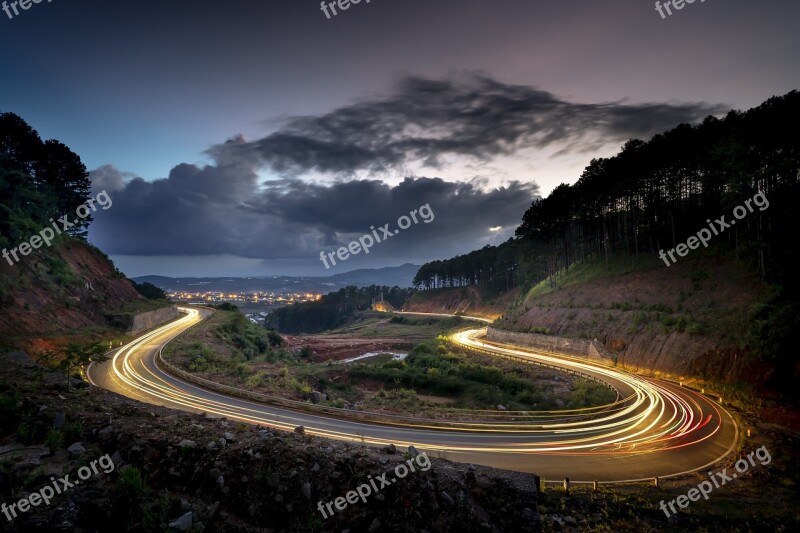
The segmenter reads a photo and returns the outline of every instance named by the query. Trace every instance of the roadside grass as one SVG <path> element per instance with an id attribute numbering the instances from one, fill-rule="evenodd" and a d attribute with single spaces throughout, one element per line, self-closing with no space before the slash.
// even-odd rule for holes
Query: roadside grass
<path id="1" fill-rule="evenodd" d="M 532 375 L 523 368 L 501 368 L 476 356 L 450 351 L 445 340 L 439 340 L 417 345 L 405 360 L 394 360 L 381 363 L 356 365 L 348 372 L 351 382 L 361 382 L 380 383 L 387 391 L 395 389 L 434 395 L 452 399 L 456 408 L 467 409 L 494 409 L 500 404 L 511 410 L 552 410 L 566 407 L 575 408 L 611 403 L 616 396 L 603 386 L 587 380 L 577 379 L 573 381 L 570 394 L 557 394 L 551 376 L 540 379 L 532 379 Z"/>
<path id="2" fill-rule="evenodd" d="M 190 372 L 205 373 L 222 373 L 234 377 L 243 382 L 255 373 L 247 363 L 257 361 L 280 362 L 291 364 L 297 362 L 297 356 L 283 348 L 283 339 L 274 332 L 267 330 L 248 321 L 246 317 L 237 311 L 218 311 L 210 317 L 168 344 L 163 352 L 165 359 Z"/>
<path id="3" fill-rule="evenodd" d="M 382 313 L 369 311 L 358 314 L 355 321 L 341 327 L 324 332 L 320 335 L 350 336 L 354 338 L 373 338 L 380 337 L 426 339 L 432 339 L 441 334 L 472 325 L 471 321 L 457 317 L 420 317 L 389 313 Z"/>
<path id="4" fill-rule="evenodd" d="M 551 293 L 570 286 L 598 279 L 626 274 L 637 271 L 649 270 L 658 266 L 658 258 L 643 255 L 638 263 L 633 263 L 629 258 L 613 257 L 607 265 L 603 259 L 597 259 L 571 265 L 568 269 L 560 269 L 555 276 L 555 287 L 549 278 L 543 280 L 532 287 L 524 297 L 523 305 L 538 297 Z"/>

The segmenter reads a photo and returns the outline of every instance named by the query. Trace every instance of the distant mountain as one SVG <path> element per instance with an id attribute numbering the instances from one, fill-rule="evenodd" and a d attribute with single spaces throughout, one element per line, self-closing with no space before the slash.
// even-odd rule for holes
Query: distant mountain
<path id="1" fill-rule="evenodd" d="M 348 286 L 364 287 L 374 285 L 397 286 L 403 288 L 411 287 L 414 276 L 420 267 L 411 263 L 396 267 L 386 267 L 378 269 L 362 269 L 326 277 L 304 277 L 282 276 L 254 277 L 210 277 L 200 278 L 188 277 L 140 276 L 132 279 L 138 283 L 148 282 L 166 291 L 219 291 L 229 293 L 248 292 L 301 292 L 326 293 Z"/>

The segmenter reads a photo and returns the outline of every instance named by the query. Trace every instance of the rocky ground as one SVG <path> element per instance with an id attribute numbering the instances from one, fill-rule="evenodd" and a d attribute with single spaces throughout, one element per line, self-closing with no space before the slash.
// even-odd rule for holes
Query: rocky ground
<path id="1" fill-rule="evenodd" d="M 597 492 L 586 486 L 575 486 L 567 496 L 561 487 L 551 484 L 540 493 L 535 476 L 455 463 L 433 457 L 430 470 L 411 473 L 402 480 L 324 520 L 317 502 L 328 503 L 412 458 L 404 449 L 370 448 L 308 436 L 300 429 L 289 433 L 155 407 L 92 388 L 76 379 L 67 391 L 65 377 L 36 366 L 24 356 L 0 356 L 0 504 L 11 505 L 68 474 L 74 483 L 83 467 L 104 457 L 113 460 L 113 471 L 102 470 L 53 499 L 49 506 L 40 504 L 9 522 L 0 512 L 0 531 L 201 531 L 422 532 L 637 531 L 798 531 L 800 514 L 797 509 L 798 463 L 797 433 L 741 412 L 744 428 L 753 429 L 734 458 L 714 468 L 731 467 L 738 455 L 760 445 L 768 445 L 773 462 L 715 493 L 711 500 L 698 502 L 668 521 L 658 507 L 658 501 L 673 499 L 705 478 L 700 473 L 663 481 L 660 488 L 638 485 L 601 486 Z"/>
<path id="2" fill-rule="evenodd" d="M 405 450 L 368 448 L 306 436 L 301 429 L 288 433 L 149 406 L 86 386 L 66 390 L 66 381 L 38 367 L 2 360 L 0 367 L 0 393 L 3 399 L 0 450 L 0 501 L 12 504 L 68 473 L 74 481 L 80 468 L 106 455 L 114 460 L 114 471 L 99 473 L 54 499 L 49 506 L 39 505 L 10 522 L 0 514 L 0 531 L 104 531 L 125 529 L 131 531 L 460 531 L 528 531 L 537 526 L 535 477 L 431 458 L 432 466 L 427 472 L 416 472 L 325 520 L 316 504 L 329 502 L 412 457 Z"/>

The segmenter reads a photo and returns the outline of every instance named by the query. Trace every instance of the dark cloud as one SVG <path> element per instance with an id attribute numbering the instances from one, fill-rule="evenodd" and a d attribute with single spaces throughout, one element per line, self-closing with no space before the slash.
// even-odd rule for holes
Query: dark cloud
<path id="1" fill-rule="evenodd" d="M 521 149 L 553 146 L 571 152 L 594 142 L 613 142 L 652 134 L 682 122 L 693 122 L 720 110 L 707 104 L 574 104 L 532 87 L 504 84 L 482 76 L 472 75 L 444 80 L 430 80 L 414 77 L 403 80 L 391 94 L 350 105 L 321 116 L 289 119 L 273 134 L 250 143 L 240 136 L 209 150 L 214 165 L 178 164 L 165 179 L 149 182 L 105 166 L 91 173 L 95 188 L 107 187 L 114 203 L 112 209 L 98 214 L 91 238 L 113 255 L 164 256 L 228 255 L 267 260 L 295 259 L 316 261 L 321 250 L 348 244 L 351 240 L 387 223 L 394 229 L 398 218 L 427 203 L 436 217 L 430 224 L 420 223 L 377 246 L 369 259 L 422 261 L 462 253 L 510 236 L 538 191 L 537 184 L 514 181 L 500 187 L 490 187 L 487 180 L 447 181 L 437 178 L 409 177 L 394 185 L 375 179 L 352 179 L 360 171 L 391 171 L 397 174 L 412 163 L 436 166 L 446 156 L 486 161 Z M 321 172 L 350 178 L 322 184 L 296 177 Z M 265 166 L 284 176 L 264 182 L 258 174 Z"/>
<path id="2" fill-rule="evenodd" d="M 328 184 L 317 184 L 288 179 L 273 181 L 261 186 L 239 166 L 198 166 L 183 164 L 174 168 L 169 177 L 152 183 L 136 178 L 112 193 L 113 208 L 97 213 L 91 239 L 111 255 L 143 255 L 147 256 L 224 254 L 257 259 L 303 259 L 316 262 L 320 251 L 345 245 L 353 239 L 387 223 L 394 229 L 399 217 L 427 203 L 436 217 L 431 223 L 419 223 L 376 247 L 371 256 L 389 262 L 397 260 L 421 260 L 461 253 L 479 245 L 490 237 L 489 228 L 501 225 L 510 236 L 538 190 L 536 185 L 517 182 L 489 190 L 482 181 L 449 182 L 436 178 L 408 178 L 394 186 L 375 180 L 358 180 Z M 97 177 L 104 178 L 110 170 L 104 167 Z"/>
<path id="3" fill-rule="evenodd" d="M 217 156 L 259 157 L 275 171 L 287 174 L 301 174 L 306 172 L 347 173 L 359 170 L 382 171 L 415 161 L 436 168 L 444 155 L 467 156 L 485 160 L 527 148 L 542 148 L 557 144 L 578 148 L 578 141 L 585 141 L 583 149 L 602 143 L 618 143 L 633 137 L 647 137 L 685 122 L 691 123 L 724 111 L 724 107 L 702 103 L 656 103 L 628 104 L 621 102 L 590 104 L 572 103 L 530 86 L 504 84 L 485 76 L 470 74 L 455 78 L 439 80 L 409 77 L 399 82 L 391 94 L 346 106 L 324 115 L 289 119 L 274 133 L 260 140 L 216 146 L 211 152 Z"/>

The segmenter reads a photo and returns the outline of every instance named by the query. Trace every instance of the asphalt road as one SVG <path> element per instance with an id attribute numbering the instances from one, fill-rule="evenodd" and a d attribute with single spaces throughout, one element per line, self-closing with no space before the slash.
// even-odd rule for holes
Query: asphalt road
<path id="1" fill-rule="evenodd" d="M 291 431 L 301 425 L 312 435 L 374 445 L 393 443 L 401 448 L 412 444 L 434 457 L 538 474 L 552 480 L 568 477 L 573 481 L 628 481 L 666 477 L 708 468 L 734 450 L 738 437 L 738 428 L 729 413 L 714 399 L 672 383 L 631 375 L 607 366 L 536 353 L 523 348 L 482 341 L 483 328 L 461 332 L 453 337 L 453 341 L 499 357 L 512 357 L 587 376 L 605 383 L 618 391 L 618 401 L 611 405 L 590 409 L 539 413 L 523 416 L 512 413 L 500 413 L 494 423 L 458 424 L 444 430 L 420 419 L 402 422 L 374 423 L 271 406 L 221 394 L 184 381 L 162 371 L 155 363 L 160 349 L 172 339 L 210 314 L 207 309 L 183 308 L 187 316 L 146 334 L 116 351 L 109 362 L 89 367 L 87 373 L 92 384 L 143 402 Z"/>

